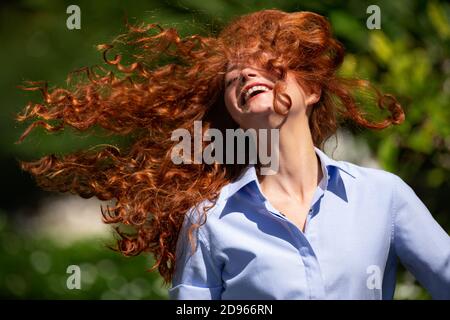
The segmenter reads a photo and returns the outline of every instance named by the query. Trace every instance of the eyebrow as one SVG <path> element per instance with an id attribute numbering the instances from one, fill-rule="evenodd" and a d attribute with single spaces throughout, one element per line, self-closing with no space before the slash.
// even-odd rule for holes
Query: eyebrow
<path id="1" fill-rule="evenodd" d="M 235 69 L 239 67 L 239 65 L 242 65 L 238 63 L 233 63 L 229 65 L 229 68 L 230 70 Z"/>
<path id="2" fill-rule="evenodd" d="M 231 71 L 243 66 L 246 66 L 248 63 L 248 61 L 239 59 L 237 61 L 235 60 L 228 61 L 227 66 L 227 71 Z"/>
<path id="3" fill-rule="evenodd" d="M 234 70 L 240 67 L 241 66 L 245 66 L 248 64 L 242 63 L 235 63 L 228 65 L 226 72 L 229 72 Z M 253 68 L 257 70 L 267 70 L 264 67 L 260 66 L 256 67 L 258 66 L 253 65 L 252 69 Z"/>
<path id="4" fill-rule="evenodd" d="M 236 64 L 232 64 L 232 65 L 228 67 L 226 71 L 227 73 L 234 70 L 238 68 L 238 65 Z"/>

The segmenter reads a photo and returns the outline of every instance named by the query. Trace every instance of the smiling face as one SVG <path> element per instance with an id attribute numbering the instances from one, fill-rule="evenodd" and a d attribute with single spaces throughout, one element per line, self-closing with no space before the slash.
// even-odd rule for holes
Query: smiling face
<path id="1" fill-rule="evenodd" d="M 254 65 L 250 65 L 230 64 L 224 77 L 225 85 L 224 99 L 226 107 L 232 118 L 244 129 L 278 128 L 283 124 L 286 119 L 287 115 L 282 115 L 276 112 L 274 106 L 274 87 L 279 80 L 276 76 L 261 68 Z M 300 86 L 293 73 L 288 70 L 286 80 L 282 80 L 284 87 L 284 93 L 288 95 L 291 101 L 291 107 L 289 111 L 289 117 L 294 118 L 302 115 L 306 117 L 307 111 L 307 107 L 318 100 L 318 95 L 314 94 L 306 94 L 304 89 Z"/>

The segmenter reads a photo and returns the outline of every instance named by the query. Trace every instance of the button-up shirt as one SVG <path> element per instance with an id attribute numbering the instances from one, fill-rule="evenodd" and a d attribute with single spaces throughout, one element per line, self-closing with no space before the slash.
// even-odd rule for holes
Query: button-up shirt
<path id="1" fill-rule="evenodd" d="M 407 183 L 396 175 L 383 170 L 364 167 L 344 161 L 333 160 L 319 149 L 314 149 L 320 161 L 323 177 L 316 189 L 305 224 L 304 232 L 270 204 L 261 189 L 254 165 L 249 165 L 235 181 L 223 187 L 214 206 L 207 213 L 207 221 L 194 233 L 195 251 L 191 251 L 190 243 L 186 235 L 188 227 L 197 220 L 203 207 L 211 203 L 205 201 L 187 213 L 177 241 L 175 272 L 169 294 L 170 299 L 392 299 L 395 291 L 397 258 L 436 299 L 450 299 L 450 237 L 435 220 L 426 207 Z"/>

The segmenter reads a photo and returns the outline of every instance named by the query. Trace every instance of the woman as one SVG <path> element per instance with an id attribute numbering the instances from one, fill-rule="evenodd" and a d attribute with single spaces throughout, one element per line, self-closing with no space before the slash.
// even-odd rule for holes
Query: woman
<path id="1" fill-rule="evenodd" d="M 120 79 L 111 73 L 101 76 L 89 69 L 89 82 L 76 84 L 73 90 L 56 89 L 49 93 L 45 87 L 31 87 L 30 90 L 43 90 L 45 104 L 30 104 L 19 121 L 38 115 L 46 121 L 36 121 L 22 136 L 21 141 L 35 125 L 41 125 L 54 132 L 67 124 L 82 131 L 97 125 L 116 134 L 134 135 L 131 147 L 123 151 L 111 145 L 98 152 L 82 151 L 58 159 L 52 155 L 31 163 L 22 163 L 23 169 L 32 173 L 42 187 L 52 190 L 75 192 L 85 197 L 97 196 L 101 200 L 116 200 L 116 206 L 103 214 L 105 222 L 132 226 L 136 232 L 127 235 L 119 228 L 118 250 L 128 256 L 150 251 L 155 257 L 155 266 L 167 282 L 173 281 L 169 293 L 173 299 L 392 299 L 395 287 L 396 260 L 397 256 L 435 298 L 450 298 L 450 239 L 409 186 L 394 174 L 331 159 L 321 151 L 324 141 L 336 132 L 338 120 L 349 119 L 366 128 L 379 129 L 403 122 L 404 113 L 394 97 L 381 94 L 365 81 L 339 78 L 336 73 L 344 58 L 344 47 L 333 38 L 327 20 L 311 12 L 286 13 L 276 10 L 265 10 L 237 18 L 216 37 L 207 38 L 196 36 L 181 39 L 174 29 L 165 30 L 153 25 L 143 28 L 132 27 L 129 34 L 117 41 L 140 49 L 135 62 L 127 67 L 121 64 L 120 54 L 110 61 L 107 57 L 110 45 L 102 45 L 107 63 L 130 75 Z M 173 161 L 179 147 L 171 134 L 179 128 L 193 134 L 195 121 L 201 121 L 202 130 L 217 129 L 222 133 L 229 129 L 258 130 L 257 141 L 262 141 L 261 130 L 274 130 L 277 134 L 269 135 L 269 153 L 279 161 L 275 174 L 263 175 L 261 158 L 254 164 L 247 157 L 244 163 L 198 163 Z M 370 122 L 354 99 L 357 90 L 375 93 L 379 107 L 389 110 L 390 115 L 384 122 Z M 160 57 L 169 61 L 161 67 L 157 63 Z M 216 148 L 216 154 L 230 151 Z M 54 126 L 48 120 L 60 120 Z"/>

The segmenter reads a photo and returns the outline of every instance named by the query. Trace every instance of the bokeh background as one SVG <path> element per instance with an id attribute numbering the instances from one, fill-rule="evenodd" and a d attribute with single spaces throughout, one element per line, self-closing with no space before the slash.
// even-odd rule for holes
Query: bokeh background
<path id="1" fill-rule="evenodd" d="M 147 272 L 152 263 L 152 256 L 125 258 L 107 248 L 114 236 L 110 228 L 101 223 L 100 202 L 95 199 L 86 200 L 73 195 L 48 193 L 39 189 L 28 174 L 20 171 L 17 160 L 32 160 L 49 153 L 61 154 L 105 142 L 97 136 L 75 133 L 69 130 L 51 136 L 38 128 L 21 144 L 14 144 L 27 126 L 15 123 L 14 117 L 30 101 L 39 101 L 39 93 L 24 92 L 17 87 L 27 80 L 47 80 L 50 86 L 64 86 L 67 74 L 73 70 L 102 63 L 101 55 L 95 48 L 96 44 L 107 43 L 125 31 L 124 17 L 132 23 L 159 23 L 164 27 L 176 27 L 182 35 L 197 33 L 204 35 L 217 32 L 232 17 L 261 9 L 276 8 L 288 11 L 308 10 L 327 16 L 333 25 L 335 34 L 345 45 L 348 53 L 341 71 L 344 75 L 358 76 L 373 81 L 382 89 L 397 96 L 406 110 L 406 121 L 401 125 L 378 132 L 347 127 L 340 130 L 335 139 L 330 139 L 326 150 L 334 150 L 334 158 L 347 160 L 361 165 L 385 169 L 399 175 L 413 188 L 445 230 L 450 231 L 450 207 L 447 202 L 450 195 L 450 3 L 443 1 L 404 0 L 400 1 L 308 1 L 288 0 L 272 1 L 240 0 L 108 1 L 74 1 L 12 0 L 0 2 L 0 105 L 0 171 L 2 188 L 0 206 L 0 298 L 68 299 L 167 299 L 167 290 L 157 272 Z M 429 299 L 430 295 L 400 266 L 395 299 Z M 81 30 L 69 30 L 66 26 L 66 8 L 73 3 L 81 8 Z M 81 290 L 69 290 L 66 285 L 68 265 L 79 265 L 82 273 Z M 381 30 L 370 30 L 366 28 L 367 6 L 377 4 L 381 10 Z"/>

